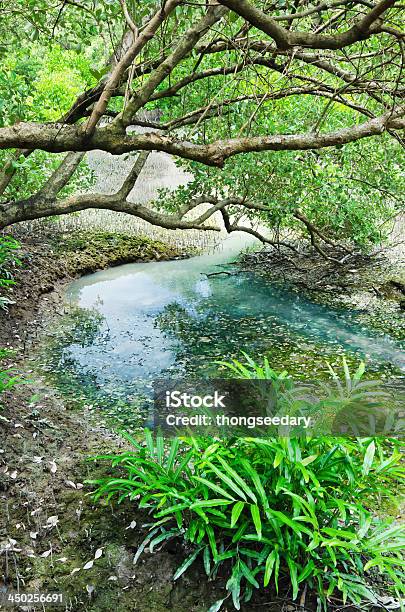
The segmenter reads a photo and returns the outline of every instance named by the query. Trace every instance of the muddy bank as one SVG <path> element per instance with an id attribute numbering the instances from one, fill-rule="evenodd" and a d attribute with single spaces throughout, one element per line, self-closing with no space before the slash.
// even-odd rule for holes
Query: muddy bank
<path id="1" fill-rule="evenodd" d="M 25 237 L 21 242 L 21 249 L 16 253 L 21 262 L 21 266 L 15 266 L 13 270 L 15 285 L 7 289 L 5 296 L 12 301 L 7 311 L 0 311 L 0 347 L 11 346 L 18 350 L 24 348 L 27 338 L 35 332 L 41 299 L 49 294 L 48 311 L 57 310 L 59 300 L 54 292 L 71 280 L 80 276 L 110 267 L 128 263 L 143 262 L 175 259 L 187 257 L 187 253 L 167 244 L 146 237 L 96 231 L 62 233 L 49 229 L 46 233 L 39 236 Z M 17 230 L 13 237 L 19 238 Z"/>
<path id="2" fill-rule="evenodd" d="M 113 507 L 103 504 L 94 505 L 88 494 L 91 488 L 83 482 L 105 474 L 105 466 L 87 461 L 88 456 L 123 451 L 124 444 L 119 437 L 97 425 L 91 415 L 68 411 L 57 396 L 37 382 L 26 387 L 20 387 L 5 399 L 3 409 L 0 413 L 0 556 L 2 568 L 0 586 L 27 591 L 61 591 L 66 595 L 66 610 L 111 611 L 161 612 L 165 610 L 206 612 L 211 604 L 223 594 L 219 586 L 215 589 L 201 576 L 202 568 L 197 567 L 176 583 L 172 581 L 173 574 L 187 554 L 178 543 L 158 550 L 152 555 L 146 552 L 137 564 L 133 564 L 135 552 L 147 533 L 148 515 L 137 510 L 136 503 Z M 37 396 L 30 400 L 29 396 L 34 390 Z M 28 609 L 16 605 L 15 610 Z"/>
<path id="3" fill-rule="evenodd" d="M 400 340 L 405 339 L 405 273 L 404 260 L 397 256 L 391 257 L 384 255 L 371 256 L 363 255 L 352 256 L 342 263 L 326 259 L 316 252 L 296 254 L 285 248 L 278 250 L 264 248 L 258 252 L 244 254 L 236 265 L 244 270 L 250 270 L 274 283 L 286 286 L 296 292 L 306 295 L 313 301 L 334 307 L 351 309 L 357 312 L 358 320 L 373 329 L 387 333 Z M 328 249 L 328 254 L 331 258 L 339 260 L 345 257 L 346 253 Z"/>

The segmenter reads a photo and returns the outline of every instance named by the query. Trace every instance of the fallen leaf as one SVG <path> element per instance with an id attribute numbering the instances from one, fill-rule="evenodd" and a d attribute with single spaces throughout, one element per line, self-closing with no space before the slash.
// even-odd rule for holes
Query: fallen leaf
<path id="1" fill-rule="evenodd" d="M 83 569 L 86 570 L 91 569 L 93 567 L 94 561 L 92 560 L 90 561 L 83 566 Z"/>
<path id="2" fill-rule="evenodd" d="M 59 521 L 58 516 L 56 515 L 54 516 L 52 516 L 48 517 L 47 522 L 47 527 L 55 527 Z"/>
<path id="3" fill-rule="evenodd" d="M 40 555 L 40 557 L 45 558 L 46 558 L 51 554 L 52 550 L 53 549 L 48 549 L 50 550 L 46 551 Z"/>

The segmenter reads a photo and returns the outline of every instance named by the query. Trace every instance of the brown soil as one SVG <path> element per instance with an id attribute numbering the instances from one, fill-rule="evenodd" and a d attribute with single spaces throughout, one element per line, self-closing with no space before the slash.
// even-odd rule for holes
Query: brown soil
<path id="1" fill-rule="evenodd" d="M 1 414 L 0 497 L 0 548 L 3 565 L 1 586 L 22 591 L 61 592 L 66 594 L 67 610 L 109 611 L 162 611 L 167 610 L 204 612 L 221 594 L 220 589 L 215 590 L 205 579 L 201 579 L 199 567 L 176 583 L 172 583 L 172 576 L 186 554 L 179 546 L 167 547 L 151 555 L 147 553 L 133 566 L 134 554 L 147 532 L 148 517 L 136 510 L 135 504 L 125 504 L 118 508 L 100 504 L 94 505 L 88 494 L 92 487 L 83 483 L 86 478 L 94 478 L 101 474 L 101 465 L 89 463 L 86 459 L 99 453 L 120 452 L 124 444 L 118 437 L 94 424 L 91 415 L 67 411 L 62 402 L 44 386 L 37 383 L 22 387 L 7 397 Z M 29 396 L 34 390 L 38 397 L 29 403 Z M 88 569 L 82 569 L 92 559 L 95 565 Z M 97 549 L 102 555 L 94 560 Z M 26 609 L 15 605 L 14 610 Z"/>

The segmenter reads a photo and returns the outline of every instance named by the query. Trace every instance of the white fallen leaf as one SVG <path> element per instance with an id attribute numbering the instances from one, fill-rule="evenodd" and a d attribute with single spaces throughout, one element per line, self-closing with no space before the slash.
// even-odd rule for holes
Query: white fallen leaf
<path id="1" fill-rule="evenodd" d="M 128 527 L 126 527 L 126 530 L 130 529 L 134 529 L 137 523 L 135 522 L 137 521 L 132 521 Z"/>
<path id="2" fill-rule="evenodd" d="M 94 561 L 92 560 L 90 561 L 83 566 L 83 569 L 86 570 L 91 569 L 93 567 Z"/>
<path id="3" fill-rule="evenodd" d="M 55 527 L 59 521 L 58 517 L 59 516 L 56 515 L 48 517 L 47 522 L 47 527 Z"/>
<path id="4" fill-rule="evenodd" d="M 34 456 L 32 460 L 33 460 L 34 463 L 41 463 L 43 459 L 43 456 Z"/>
<path id="5" fill-rule="evenodd" d="M 81 483 L 76 483 L 76 488 L 78 489 L 82 489 L 84 485 Z"/>
<path id="6" fill-rule="evenodd" d="M 15 470 L 11 473 L 10 474 L 10 478 L 15 479 L 17 478 L 17 471 Z"/>
<path id="7" fill-rule="evenodd" d="M 37 538 L 38 532 L 30 532 L 30 535 L 31 539 L 35 539 L 34 540 Z"/>
<path id="8" fill-rule="evenodd" d="M 112 575 L 112 577 L 111 575 L 108 579 L 108 581 L 116 581 L 118 580 L 117 576 Z"/>
<path id="9" fill-rule="evenodd" d="M 103 550 L 100 548 L 96 550 L 94 557 L 94 559 L 97 559 L 101 557 L 103 553 Z"/>
<path id="10" fill-rule="evenodd" d="M 86 585 L 86 589 L 90 597 L 91 597 L 92 593 L 94 592 L 95 588 L 93 585 Z"/>
<path id="11" fill-rule="evenodd" d="M 76 485 L 73 481 L 67 480 L 64 482 L 69 486 L 74 489 L 76 489 Z"/>
<path id="12" fill-rule="evenodd" d="M 56 473 L 57 469 L 57 465 L 56 465 L 55 461 L 51 460 L 53 461 L 48 462 L 50 463 L 50 469 L 51 473 Z"/>
<path id="13" fill-rule="evenodd" d="M 59 562 L 64 563 L 67 561 L 67 557 L 63 557 L 56 560 Z"/>
<path id="14" fill-rule="evenodd" d="M 72 575 L 80 571 L 81 568 L 75 568 L 71 571 L 71 575 Z"/>
<path id="15" fill-rule="evenodd" d="M 50 550 L 46 551 L 40 555 L 40 557 L 45 558 L 46 558 L 51 554 L 52 550 L 53 549 L 48 549 Z"/>

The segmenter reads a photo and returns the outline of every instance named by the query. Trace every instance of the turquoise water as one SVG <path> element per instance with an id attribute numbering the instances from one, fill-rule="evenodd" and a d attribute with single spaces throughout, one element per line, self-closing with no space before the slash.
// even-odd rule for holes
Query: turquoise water
<path id="1" fill-rule="evenodd" d="M 336 310 L 312 302 L 293 292 L 268 283 L 251 273 L 210 276 L 205 275 L 222 270 L 236 271 L 234 267 L 225 265 L 234 260 L 243 248 L 253 243 L 243 235 L 232 235 L 216 253 L 175 261 L 125 265 L 86 276 L 72 283 L 66 294 L 66 300 L 74 309 L 50 334 L 48 349 L 42 359 L 43 368 L 52 372 L 61 387 L 68 388 L 84 400 L 93 404 L 111 405 L 112 401 L 124 405 L 137 402 L 141 388 L 149 387 L 154 378 L 168 376 L 214 376 L 221 372 L 214 360 L 239 357 L 242 349 L 257 359 L 266 354 L 275 369 L 286 369 L 299 378 L 314 379 L 327 373 L 326 360 L 339 368 L 342 354 L 346 356 L 352 367 L 362 359 L 367 361 L 369 370 L 382 376 L 399 375 L 405 371 L 405 357 L 400 343 L 387 336 L 380 336 L 356 323 L 356 311 Z"/>

